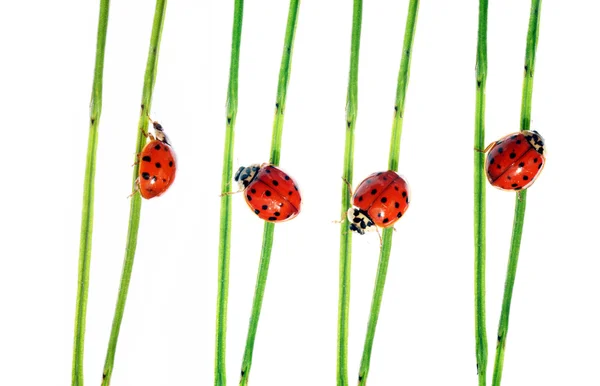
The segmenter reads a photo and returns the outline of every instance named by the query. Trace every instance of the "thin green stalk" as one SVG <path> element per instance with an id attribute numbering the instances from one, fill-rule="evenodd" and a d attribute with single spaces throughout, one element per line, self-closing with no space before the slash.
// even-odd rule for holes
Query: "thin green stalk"
<path id="1" fill-rule="evenodd" d="M 233 171 L 233 156 L 235 132 L 235 126 L 238 102 L 238 80 L 243 14 L 243 0 L 235 0 L 231 50 L 230 71 L 227 98 L 226 117 L 226 130 L 221 189 L 222 195 L 221 199 L 219 253 L 218 273 L 219 277 L 218 284 L 218 293 L 216 319 L 215 357 L 215 385 L 226 385 L 226 339 L 228 294 L 232 214 L 231 205 L 231 195 L 226 194 L 230 189 Z"/>
<path id="2" fill-rule="evenodd" d="M 110 0 L 101 0 L 100 5 L 96 49 L 96 54 L 94 75 L 90 105 L 90 123 L 84 183 L 80 243 L 76 313 L 74 327 L 74 337 L 72 371 L 72 386 L 84 386 L 84 350 L 89 278 L 92 244 L 94 204 L 94 186 L 99 123 L 102 109 L 103 74 L 104 64 L 104 58 L 108 23 Z"/>
<path id="3" fill-rule="evenodd" d="M 299 0 L 290 0 L 283 52 L 279 75 L 272 139 L 270 162 L 273 166 L 279 164 L 284 118 L 287 89 L 291 72 L 291 64 L 294 40 L 298 18 Z M 267 278 L 274 235 L 274 223 L 265 222 L 261 255 L 251 315 L 242 365 L 239 385 L 248 385 L 254 345 Z"/>
<path id="4" fill-rule="evenodd" d="M 362 0 L 354 0 L 353 13 L 350 65 L 347 94 L 346 115 L 346 128 L 342 193 L 342 216 L 346 217 L 345 212 L 351 205 L 351 195 L 348 185 L 352 186 L 353 178 L 354 146 L 354 135 L 358 106 L 358 75 L 360 43 L 362 19 Z M 348 331 L 351 279 L 352 235 L 346 222 L 342 222 L 340 226 L 340 252 L 339 275 L 338 324 L 337 359 L 337 386 L 348 386 L 348 372 L 347 368 L 348 352 Z"/>
<path id="5" fill-rule="evenodd" d="M 409 78 L 411 57 L 416 25 L 419 4 L 419 0 L 410 0 L 406 23 L 402 56 L 398 78 L 398 83 L 394 110 L 395 110 L 390 144 L 389 169 L 397 172 L 399 162 L 401 138 L 406 94 Z M 363 386 L 367 384 L 373 342 L 383 294 L 392 244 L 393 228 L 385 228 L 383 232 L 382 242 L 375 285 L 366 336 L 358 379 L 358 385 Z"/>
<path id="6" fill-rule="evenodd" d="M 497 344 L 492 385 L 499 386 L 501 381 L 509 319 L 510 308 L 517 267 L 522 236 L 526 204 L 527 192 L 523 191 L 517 193 L 515 201 L 515 211 L 509 257 L 502 308 L 497 337 Z M 531 113 L 534 67 L 538 38 L 541 7 L 541 0 L 532 0 L 526 48 L 521 115 L 521 131 L 530 129 Z"/>
<path id="7" fill-rule="evenodd" d="M 487 30 L 488 0 L 480 0 L 479 9 L 479 23 L 476 66 L 476 99 L 474 153 L 474 250 L 475 254 L 474 267 L 474 298 L 476 358 L 479 386 L 486 386 L 487 365 L 488 357 L 488 347 L 486 327 L 485 284 L 486 252 L 486 183 L 484 173 L 485 154 L 480 151 L 485 148 L 485 91 L 487 75 Z"/>
<path id="8" fill-rule="evenodd" d="M 136 250 L 141 208 L 141 194 L 134 194 L 131 198 L 130 214 L 125 255 L 119 291 L 107 352 L 103 374 L 102 386 L 109 386 L 113 370 L 118 338 L 124 311 L 133 265 Z M 147 140 L 144 134 L 148 126 L 148 115 L 151 109 L 152 96 L 156 78 L 159 48 L 166 8 L 166 0 L 157 0 L 146 69 L 145 74 L 140 116 L 137 129 L 137 138 L 135 154 L 140 154 Z M 133 168 L 133 175 L 132 190 L 136 189 L 135 181 L 139 172 L 137 161 Z"/>

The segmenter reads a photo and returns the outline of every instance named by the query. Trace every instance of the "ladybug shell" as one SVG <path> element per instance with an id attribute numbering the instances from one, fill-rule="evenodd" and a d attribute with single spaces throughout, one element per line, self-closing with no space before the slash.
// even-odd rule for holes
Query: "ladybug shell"
<path id="1" fill-rule="evenodd" d="M 301 207 L 301 195 L 294 180 L 280 169 L 271 165 L 260 167 L 255 177 L 248 185 L 244 191 L 246 201 L 249 206 L 261 219 L 271 222 L 281 222 L 292 219 L 299 214 Z"/>
<path id="2" fill-rule="evenodd" d="M 176 169 L 176 159 L 175 154 L 171 146 L 159 140 L 153 140 L 145 146 L 140 154 L 139 183 L 139 190 L 142 197 L 148 199 L 159 196 L 165 192 L 175 179 Z"/>
<path id="3" fill-rule="evenodd" d="M 400 175 L 393 171 L 386 171 L 372 174 L 359 184 L 353 196 L 353 205 L 367 213 L 371 219 L 377 226 L 385 228 L 395 224 L 406 211 L 409 205 L 409 188 L 407 183 Z"/>
<path id="4" fill-rule="evenodd" d="M 497 141 L 488 153 L 485 166 L 487 177 L 491 185 L 503 190 L 507 190 L 516 191 L 528 188 L 537 178 L 545 163 L 544 148 L 544 142 L 542 137 L 537 132 L 525 131 L 508 135 Z"/>

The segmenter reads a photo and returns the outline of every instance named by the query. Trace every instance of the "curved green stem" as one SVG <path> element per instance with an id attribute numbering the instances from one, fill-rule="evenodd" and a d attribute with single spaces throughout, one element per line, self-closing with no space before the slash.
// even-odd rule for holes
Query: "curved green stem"
<path id="1" fill-rule="evenodd" d="M 291 72 L 291 62 L 299 8 L 299 0 L 290 0 L 286 31 L 278 84 L 272 138 L 270 164 L 279 165 L 280 155 L 287 89 Z M 265 221 L 260 262 L 251 315 L 242 365 L 239 385 L 248 385 L 255 340 L 268 273 L 274 234 L 274 224 Z"/>
<path id="2" fill-rule="evenodd" d="M 360 42 L 362 18 L 362 0 L 354 0 L 352 31 L 352 37 L 346 109 L 346 128 L 342 190 L 342 204 L 341 211 L 344 219 L 346 210 L 351 206 L 351 194 L 347 184 L 352 185 L 353 177 L 354 145 L 354 135 L 358 106 L 358 73 Z M 351 276 L 352 232 L 349 231 L 347 222 L 343 221 L 340 226 L 340 254 L 339 277 L 338 324 L 337 363 L 337 386 L 348 386 L 348 372 L 347 368 L 348 350 L 348 329 L 350 294 Z"/>
<path id="3" fill-rule="evenodd" d="M 480 151 L 485 148 L 485 91 L 487 75 L 487 28 L 488 0 L 480 0 L 479 9 L 479 23 L 476 66 L 476 99 L 474 153 L 474 246 L 475 258 L 474 262 L 475 324 L 475 336 L 477 369 L 479 386 L 486 386 L 487 365 L 488 357 L 488 347 L 486 326 L 485 285 L 486 273 L 486 179 L 484 175 L 485 154 Z"/>
<path id="4" fill-rule="evenodd" d="M 125 255 L 119 291 L 107 352 L 103 374 L 102 386 L 110 385 L 118 339 L 130 282 L 137 242 L 141 208 L 141 195 L 136 193 L 131 197 L 130 214 Z M 140 116 L 136 131 L 137 137 L 135 154 L 140 154 L 147 140 L 144 134 L 148 125 L 148 115 L 150 111 L 153 91 L 156 78 L 158 56 L 162 31 L 166 8 L 166 0 L 157 0 L 146 69 L 145 74 Z M 133 168 L 133 175 L 132 190 L 136 190 L 136 181 L 139 171 L 139 166 L 136 162 Z"/>
<path id="5" fill-rule="evenodd" d="M 515 203 L 515 211 L 510 251 L 501 313 L 497 337 L 497 344 L 492 385 L 499 386 L 501 382 L 510 309 L 519 255 L 522 236 L 526 204 L 527 191 L 517 192 Z M 538 38 L 541 7 L 541 0 L 532 0 L 527 38 L 524 72 L 521 115 L 521 131 L 530 129 L 533 83 L 533 79 Z"/>
<path id="6" fill-rule="evenodd" d="M 90 107 L 90 126 L 89 130 L 83 198 L 78 275 L 78 284 L 76 306 L 76 312 L 74 328 L 74 337 L 72 371 L 72 386 L 84 386 L 84 375 L 83 366 L 87 304 L 92 243 L 94 204 L 94 186 L 99 123 L 102 109 L 103 74 L 104 64 L 104 59 L 110 4 L 110 0 L 101 0 L 100 5 L 97 37 L 95 67 Z"/>
<path id="7" fill-rule="evenodd" d="M 389 165 L 389 170 L 398 170 L 402 129 L 406 94 L 409 79 L 411 58 L 419 4 L 419 0 L 411 0 L 409 4 L 404 37 L 403 49 L 399 73 L 396 98 L 394 109 L 395 110 L 390 144 Z M 363 386 L 367 384 L 367 379 L 370 367 L 370 361 L 375 332 L 383 294 L 392 244 L 393 228 L 385 228 L 383 232 L 382 242 L 371 308 L 358 379 L 358 385 Z"/>
<path id="8" fill-rule="evenodd" d="M 231 235 L 232 212 L 231 207 L 231 195 L 223 194 L 221 198 L 219 252 L 218 275 L 218 287 L 216 321 L 215 354 L 215 385 L 226 385 L 226 345 L 227 313 Z M 238 101 L 238 80 L 243 14 L 243 0 L 235 0 L 231 49 L 230 70 L 226 110 L 226 130 L 223 161 L 221 192 L 225 193 L 229 192 L 233 171 L 233 160 L 235 129 Z"/>

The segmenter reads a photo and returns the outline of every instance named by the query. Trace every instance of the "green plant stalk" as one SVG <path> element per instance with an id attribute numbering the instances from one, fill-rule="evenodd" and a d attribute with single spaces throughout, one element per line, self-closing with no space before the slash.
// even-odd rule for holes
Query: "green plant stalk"
<path id="1" fill-rule="evenodd" d="M 474 251 L 475 255 L 474 266 L 474 299 L 476 359 L 479 386 L 486 386 L 488 347 L 486 327 L 485 286 L 486 258 L 486 179 L 484 175 L 485 154 L 481 150 L 485 148 L 485 93 L 487 74 L 487 30 L 488 0 L 480 0 L 479 7 L 479 22 L 476 67 L 476 102 L 474 148 Z"/>
<path id="2" fill-rule="evenodd" d="M 390 146 L 389 163 L 389 170 L 397 171 L 399 162 L 401 138 L 406 94 L 410 72 L 410 65 L 419 5 L 419 0 L 411 0 L 409 4 L 404 37 L 402 56 L 398 78 L 398 82 L 394 112 L 394 116 Z M 358 385 L 363 386 L 367 384 L 373 342 L 383 294 L 392 244 L 393 229 L 391 227 L 383 229 L 382 245 L 379 260 L 367 331 L 358 378 Z"/>
<path id="3" fill-rule="evenodd" d="M 109 386 L 113 370 L 118 338 L 119 334 L 129 287 L 136 249 L 141 209 L 141 195 L 137 193 L 131 196 L 130 214 L 125 255 L 120 285 L 116 307 L 112 325 L 103 374 L 102 386 Z M 136 156 L 134 162 L 137 161 L 137 154 L 141 153 L 146 141 L 145 133 L 148 126 L 148 117 L 151 107 L 152 96 L 156 78 L 159 49 L 167 2 L 166 0 L 157 0 L 153 24 L 150 44 L 145 74 L 140 116 L 137 129 Z M 139 172 L 139 165 L 135 162 L 133 169 L 133 176 L 132 191 L 136 189 L 136 182 Z"/>
<path id="4" fill-rule="evenodd" d="M 110 0 L 101 0 L 100 3 L 94 75 L 90 105 L 90 122 L 84 183 L 78 271 L 78 282 L 74 330 L 74 337 L 72 371 L 72 386 L 84 386 L 84 354 L 86 319 L 92 242 L 94 205 L 94 188 L 98 134 L 98 130 L 102 107 L 103 74 L 104 66 L 104 59 L 110 4 Z"/>
<path id="5" fill-rule="evenodd" d="M 216 321 L 215 356 L 215 385 L 226 385 L 226 345 L 227 311 L 229 278 L 232 211 L 231 206 L 231 195 L 228 194 L 233 172 L 233 159 L 235 132 L 235 126 L 238 102 L 238 85 L 239 63 L 243 15 L 244 0 L 234 0 L 234 13 L 231 48 L 230 70 L 226 108 L 226 126 L 221 189 L 220 229 L 218 275 L 218 287 Z"/>
<path id="6" fill-rule="evenodd" d="M 287 89 L 291 72 L 291 64 L 300 0 L 290 0 L 288 16 L 281 64 L 280 68 L 273 127 L 270 161 L 271 165 L 279 165 Z M 240 380 L 239 385 L 248 385 L 252 362 L 252 358 L 255 340 L 266 283 L 274 235 L 274 223 L 265 222 L 263 236 L 262 248 L 256 285 L 243 360 L 242 361 Z"/>
<path id="7" fill-rule="evenodd" d="M 505 286 L 502 307 L 497 336 L 497 343 L 492 385 L 499 386 L 501 382 L 511 303 L 520 249 L 526 205 L 527 191 L 517 192 L 515 203 L 515 211 Z M 535 66 L 535 58 L 538 40 L 541 5 L 541 0 L 532 0 L 527 38 L 524 73 L 521 114 L 521 131 L 530 130 L 534 70 Z"/>
<path id="8" fill-rule="evenodd" d="M 346 127 L 343 176 L 341 199 L 341 210 L 342 218 L 346 217 L 346 212 L 351 206 L 351 193 L 348 185 L 352 186 L 353 178 L 354 148 L 354 136 L 358 107 L 358 79 L 359 57 L 362 17 L 362 0 L 354 0 L 351 42 L 350 67 L 348 82 L 346 110 Z M 340 225 L 340 252 L 339 275 L 338 324 L 337 359 L 337 386 L 348 386 L 348 371 L 347 367 L 348 353 L 348 333 L 351 280 L 352 235 L 346 222 L 342 221 Z"/>

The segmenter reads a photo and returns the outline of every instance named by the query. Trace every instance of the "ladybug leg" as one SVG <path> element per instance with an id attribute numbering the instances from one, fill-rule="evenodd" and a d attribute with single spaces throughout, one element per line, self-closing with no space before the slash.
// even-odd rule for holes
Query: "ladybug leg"
<path id="1" fill-rule="evenodd" d="M 136 193 L 138 193 L 140 188 L 139 183 L 139 176 L 135 181 L 135 186 L 133 192 L 129 195 L 126 197 L 129 198 L 133 197 Z"/>
<path id="2" fill-rule="evenodd" d="M 136 154 L 134 163 L 131 165 L 132 167 L 138 165 L 140 161 L 140 153 Z"/>
<path id="3" fill-rule="evenodd" d="M 243 190 L 237 190 L 239 191 L 225 192 L 221 193 L 219 197 L 223 197 L 225 196 L 232 195 L 243 192 Z"/>
<path id="4" fill-rule="evenodd" d="M 375 229 L 378 235 L 380 243 L 380 248 L 384 247 L 383 246 L 383 242 L 381 234 L 379 230 L 379 227 L 375 227 Z"/>
<path id="5" fill-rule="evenodd" d="M 496 142 L 493 142 L 489 144 L 484 150 L 479 150 L 481 149 L 474 148 L 475 151 L 482 153 L 486 153 L 492 148 L 495 143 Z"/>
<path id="6" fill-rule="evenodd" d="M 517 192 L 517 198 L 519 201 L 523 201 L 522 200 L 521 190 L 520 190 L 518 191 Z"/>
<path id="7" fill-rule="evenodd" d="M 351 196 L 353 195 L 353 191 L 352 186 L 343 176 L 342 179 L 346 185 L 348 189 L 349 195 Z"/>

